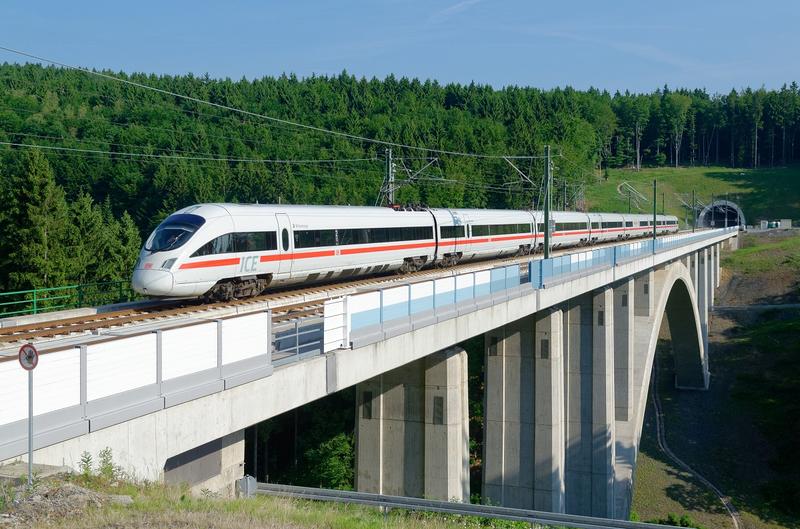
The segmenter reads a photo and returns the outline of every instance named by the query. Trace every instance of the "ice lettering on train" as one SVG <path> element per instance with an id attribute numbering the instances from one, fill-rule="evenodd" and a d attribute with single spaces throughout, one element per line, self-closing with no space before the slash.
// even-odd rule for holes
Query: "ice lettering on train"
<path id="1" fill-rule="evenodd" d="M 259 259 L 259 256 L 247 256 L 242 259 L 240 271 L 243 272 L 256 272 Z"/>

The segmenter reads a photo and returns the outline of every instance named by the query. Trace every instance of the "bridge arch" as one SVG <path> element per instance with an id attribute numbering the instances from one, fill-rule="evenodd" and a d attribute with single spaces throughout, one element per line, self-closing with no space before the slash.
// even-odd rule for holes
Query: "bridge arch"
<path id="1" fill-rule="evenodd" d="M 636 445 L 640 437 L 646 405 L 647 393 L 661 327 L 665 317 L 670 329 L 675 363 L 676 387 L 686 389 L 707 390 L 709 380 L 708 359 L 701 323 L 697 293 L 690 269 L 682 261 L 676 261 L 654 272 L 655 294 L 653 314 L 645 322 L 651 326 L 647 333 L 637 334 L 638 341 L 634 343 L 634 351 L 637 362 L 638 380 L 634 383 L 639 389 L 639 394 L 636 404 Z M 636 321 L 637 325 L 644 325 L 645 321 Z"/>

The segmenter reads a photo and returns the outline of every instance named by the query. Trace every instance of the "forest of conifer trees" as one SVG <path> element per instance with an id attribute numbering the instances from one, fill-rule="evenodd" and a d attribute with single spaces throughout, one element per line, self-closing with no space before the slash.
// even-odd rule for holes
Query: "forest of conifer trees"
<path id="1" fill-rule="evenodd" d="M 374 204 L 385 172 L 384 145 L 341 137 L 239 114 L 71 70 L 37 65 L 3 64 L 0 71 L 0 220 L 5 228 L 0 236 L 0 289 L 54 286 L 69 282 L 127 278 L 142 238 L 168 213 L 189 204 L 208 201 L 355 204 Z M 519 177 L 517 169 L 540 179 L 543 167 L 541 158 L 515 159 L 516 170 L 499 155 L 540 156 L 545 145 L 553 145 L 556 181 L 589 185 L 609 167 L 720 165 L 757 168 L 790 164 L 800 156 L 800 89 L 796 83 L 774 90 L 744 88 L 725 94 L 665 87 L 648 94 L 610 93 L 598 90 L 550 89 L 449 84 L 401 78 L 360 79 L 348 74 L 300 79 L 290 76 L 235 81 L 193 76 L 162 76 L 105 72 L 143 84 L 256 113 L 422 149 L 393 147 L 400 177 L 421 170 L 414 183 L 398 190 L 398 202 L 421 202 L 432 206 L 525 207 L 539 190 Z M 424 149 L 478 153 L 495 157 L 457 156 Z"/>

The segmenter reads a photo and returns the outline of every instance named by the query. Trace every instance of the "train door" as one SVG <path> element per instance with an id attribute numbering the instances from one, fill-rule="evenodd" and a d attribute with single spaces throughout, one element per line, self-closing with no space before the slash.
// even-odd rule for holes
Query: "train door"
<path id="1" fill-rule="evenodd" d="M 288 274 L 291 272 L 292 260 L 291 258 L 293 246 L 293 240 L 290 220 L 287 214 L 277 213 L 276 218 L 278 229 L 278 243 L 279 251 L 282 257 L 279 261 L 278 272 L 279 275 Z"/>
<path id="2" fill-rule="evenodd" d="M 453 224 L 456 228 L 454 231 L 455 240 L 453 241 L 452 252 L 454 253 L 463 252 L 463 241 L 467 236 L 465 223 L 457 211 L 452 213 Z"/>

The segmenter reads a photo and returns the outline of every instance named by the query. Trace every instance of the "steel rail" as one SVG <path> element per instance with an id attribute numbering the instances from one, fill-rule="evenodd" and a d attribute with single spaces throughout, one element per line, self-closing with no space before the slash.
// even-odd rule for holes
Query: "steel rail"
<path id="1" fill-rule="evenodd" d="M 400 509 L 416 511 L 436 512 L 464 516 L 485 517 L 562 527 L 566 526 L 576 529 L 663 529 L 663 525 L 604 518 L 493 506 L 385 495 L 381 494 L 302 487 L 276 484 L 258 483 L 254 494 L 310 500 L 360 504 L 388 509 Z"/>

